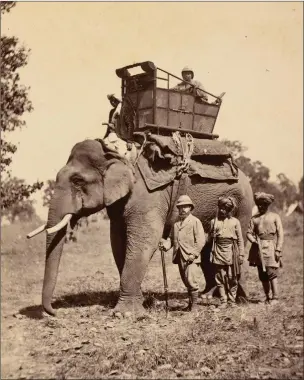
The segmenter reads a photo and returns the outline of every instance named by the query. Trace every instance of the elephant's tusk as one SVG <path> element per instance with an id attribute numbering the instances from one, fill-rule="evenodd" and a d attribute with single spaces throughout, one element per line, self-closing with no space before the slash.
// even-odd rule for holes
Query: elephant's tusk
<path id="1" fill-rule="evenodd" d="M 46 227 L 46 224 L 45 224 L 43 225 L 42 225 L 33 231 L 28 234 L 27 235 L 28 240 L 30 238 L 31 238 L 44 231 Z"/>
<path id="2" fill-rule="evenodd" d="M 57 232 L 67 225 L 71 219 L 72 218 L 72 214 L 66 214 L 60 222 L 54 226 L 50 228 L 46 229 L 47 234 L 51 234 Z"/>

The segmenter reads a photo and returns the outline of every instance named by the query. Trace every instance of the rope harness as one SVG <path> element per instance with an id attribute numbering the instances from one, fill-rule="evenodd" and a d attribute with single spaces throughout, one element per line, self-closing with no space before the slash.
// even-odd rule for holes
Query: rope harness
<path id="1" fill-rule="evenodd" d="M 176 173 L 178 178 L 179 177 L 185 172 L 186 172 L 189 166 L 189 163 L 194 150 L 194 140 L 191 134 L 187 133 L 185 137 L 185 142 L 183 142 L 183 140 L 179 132 L 177 131 L 172 133 L 172 138 L 177 150 L 178 153 L 181 152 L 182 158 L 181 162 L 178 164 Z"/>
<path id="2" fill-rule="evenodd" d="M 167 215 L 167 220 L 171 217 L 176 200 L 178 199 L 180 195 L 187 194 L 187 191 L 189 183 L 189 177 L 187 173 L 187 168 L 188 170 L 190 160 L 194 150 L 194 140 L 191 134 L 187 133 L 185 141 L 183 141 L 182 137 L 178 131 L 172 133 L 172 138 L 175 145 L 178 153 L 181 153 L 182 157 L 181 161 L 178 163 L 176 171 L 176 177 L 172 183 L 171 190 L 170 200 L 170 204 L 169 209 Z"/>

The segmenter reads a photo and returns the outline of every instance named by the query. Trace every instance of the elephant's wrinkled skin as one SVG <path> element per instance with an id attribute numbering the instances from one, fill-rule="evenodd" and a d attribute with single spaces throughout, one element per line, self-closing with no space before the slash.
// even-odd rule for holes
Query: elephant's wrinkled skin
<path id="1" fill-rule="evenodd" d="M 113 155 L 104 152 L 100 142 L 93 140 L 86 140 L 77 144 L 73 148 L 67 163 L 57 174 L 55 191 L 51 201 L 48 217 L 47 228 L 55 225 L 68 213 L 74 214 L 70 225 L 75 223 L 79 217 L 92 214 L 106 207 L 110 220 L 111 243 L 114 257 L 120 276 L 120 295 L 115 310 L 124 311 L 140 311 L 142 307 L 141 285 L 150 260 L 163 234 L 165 225 L 170 226 L 176 217 L 176 210 L 168 219 L 172 189 L 171 185 L 166 186 L 159 191 L 149 192 L 146 187 L 138 170 L 123 162 Z M 238 215 L 245 235 L 252 208 L 252 191 L 249 183 L 244 174 L 239 172 L 239 183 L 230 184 L 218 182 L 192 183 L 188 189 L 188 194 L 196 205 L 193 214 L 202 220 L 205 231 L 208 232 L 210 221 L 215 215 L 218 197 L 224 193 L 234 195 L 238 203 Z M 44 310 L 50 314 L 54 314 L 51 302 L 56 282 L 66 227 L 58 232 L 48 235 L 46 246 L 46 259 L 42 300 Z"/>

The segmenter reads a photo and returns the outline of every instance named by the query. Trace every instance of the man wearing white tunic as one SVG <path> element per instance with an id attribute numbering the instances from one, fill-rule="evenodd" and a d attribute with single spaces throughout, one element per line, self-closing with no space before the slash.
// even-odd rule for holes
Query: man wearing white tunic
<path id="1" fill-rule="evenodd" d="M 282 223 L 280 217 L 277 213 L 271 212 L 268 209 L 270 205 L 274 200 L 274 196 L 263 192 L 259 192 L 254 195 L 255 202 L 258 208 L 258 213 L 252 217 L 249 226 L 247 233 L 247 238 L 252 244 L 248 259 L 251 266 L 257 266 L 258 270 L 259 278 L 262 283 L 266 298 L 266 303 L 270 303 L 274 304 L 278 302 L 278 283 L 277 274 L 280 264 L 284 235 Z M 272 292 L 272 299 L 270 299 L 270 288 Z"/>
<path id="2" fill-rule="evenodd" d="M 218 203 L 218 216 L 211 221 L 211 236 L 213 239 L 213 243 L 211 257 L 211 261 L 215 267 L 215 279 L 220 296 L 221 303 L 220 307 L 226 307 L 228 302 L 230 306 L 235 306 L 238 286 L 238 281 L 240 274 L 240 266 L 243 262 L 244 256 L 244 244 L 241 227 L 239 220 L 231 216 L 236 206 L 234 198 L 230 196 L 224 196 L 219 198 Z"/>

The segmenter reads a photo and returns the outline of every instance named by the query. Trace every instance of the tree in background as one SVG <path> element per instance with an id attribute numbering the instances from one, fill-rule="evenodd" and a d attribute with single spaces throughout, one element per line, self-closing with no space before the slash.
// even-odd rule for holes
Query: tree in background
<path id="1" fill-rule="evenodd" d="M 43 202 L 43 206 L 45 207 L 49 207 L 52 196 L 54 192 L 55 186 L 55 181 L 53 180 L 47 180 L 45 190 L 44 188 Z"/>
<path id="2" fill-rule="evenodd" d="M 10 221 L 13 222 L 18 214 L 18 209 L 23 215 L 22 220 L 29 219 L 36 214 L 33 206 L 33 201 L 28 199 L 36 190 L 36 185 L 27 185 L 23 179 L 19 179 L 15 177 L 10 177 L 1 183 L 1 199 L 2 215 L 7 216 Z M 27 214 L 27 217 L 24 215 Z"/>
<path id="3" fill-rule="evenodd" d="M 24 222 L 33 221 L 33 219 L 35 219 L 40 222 L 42 222 L 41 221 L 36 214 L 32 201 L 27 199 L 28 200 L 24 200 L 21 202 L 17 202 L 8 209 L 4 209 L 2 213 L 2 217 L 5 216 L 10 223 L 13 223 L 18 220 L 19 221 Z"/>
<path id="4" fill-rule="evenodd" d="M 294 184 L 284 173 L 280 173 L 277 177 L 277 181 L 275 182 L 270 181 L 270 171 L 260 160 L 254 161 L 244 155 L 247 150 L 240 141 L 231 141 L 224 138 L 222 141 L 229 149 L 235 162 L 238 166 L 248 177 L 252 186 L 253 192 L 262 191 L 274 194 L 276 200 L 275 203 L 277 208 L 285 211 L 289 206 L 299 198 L 299 192 Z M 303 178 L 302 181 L 302 191 L 303 194 Z"/>
<path id="5" fill-rule="evenodd" d="M 299 196 L 299 192 L 296 186 L 284 173 L 279 173 L 281 174 L 277 175 L 277 179 L 279 187 L 284 199 L 284 208 L 287 208 L 292 204 L 298 200 Z"/>
<path id="6" fill-rule="evenodd" d="M 29 200 L 30 195 L 42 188 L 43 182 L 38 181 L 31 185 L 26 184 L 24 180 L 19 179 L 12 177 L 9 169 L 12 159 L 13 154 L 17 151 L 17 146 L 8 140 L 8 134 L 25 126 L 25 122 L 22 118 L 23 114 L 33 110 L 32 104 L 28 97 L 28 92 L 29 88 L 20 84 L 20 77 L 18 70 L 26 65 L 28 57 L 30 51 L 19 45 L 18 38 L 5 36 L 1 35 L 1 40 L 1 162 L 0 167 L 2 175 L 1 192 L 1 207 L 2 213 L 9 215 L 10 208 L 21 209 L 22 202 L 24 202 L 24 208 L 30 210 L 29 206 L 33 205 L 33 201 Z M 10 11 L 16 4 L 15 2 L 1 1 L 1 15 Z"/>

